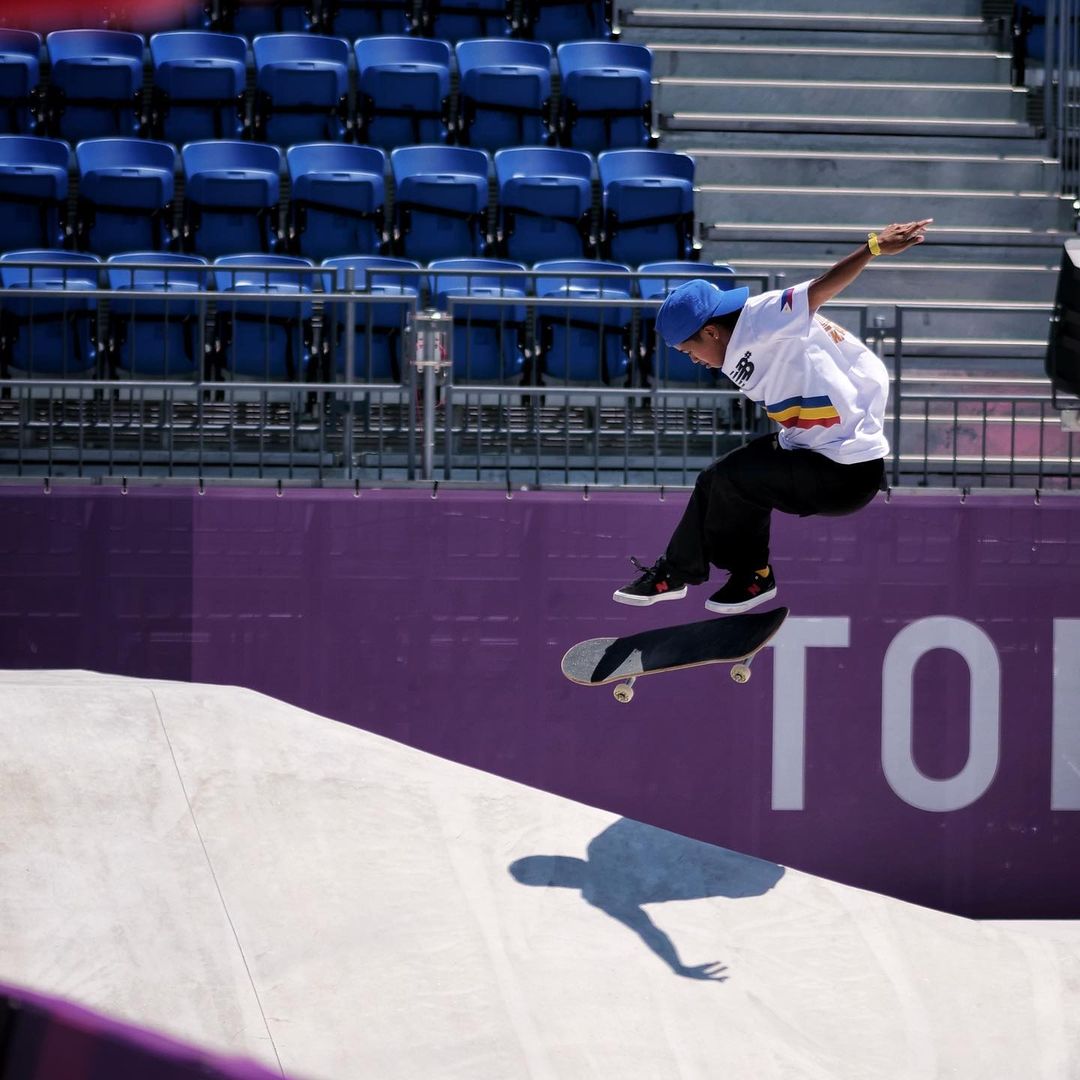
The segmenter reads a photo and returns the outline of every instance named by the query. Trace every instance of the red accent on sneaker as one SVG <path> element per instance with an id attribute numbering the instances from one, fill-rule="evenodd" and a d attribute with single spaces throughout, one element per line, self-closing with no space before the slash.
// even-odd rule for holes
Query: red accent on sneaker
<path id="1" fill-rule="evenodd" d="M 668 582 L 664 581 L 660 581 L 656 583 L 655 589 L 659 593 L 663 593 L 669 590 L 670 587 Z"/>
<path id="2" fill-rule="evenodd" d="M 755 596 L 761 591 L 761 587 L 759 583 L 755 582 L 748 586 L 748 591 L 751 596 Z"/>

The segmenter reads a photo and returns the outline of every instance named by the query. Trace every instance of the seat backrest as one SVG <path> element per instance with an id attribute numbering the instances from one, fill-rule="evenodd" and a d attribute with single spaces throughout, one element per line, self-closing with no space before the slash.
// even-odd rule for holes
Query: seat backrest
<path id="1" fill-rule="evenodd" d="M 75 152 L 79 173 L 84 176 L 93 170 L 111 168 L 135 168 L 160 170 L 168 173 L 170 181 L 177 162 L 176 152 L 172 144 L 134 138 L 100 138 L 85 140 L 77 144 Z"/>
<path id="2" fill-rule="evenodd" d="M 0 283 L 4 288 L 27 287 L 78 289 L 96 288 L 98 284 L 98 268 L 102 261 L 94 254 L 48 249 L 29 249 L 9 252 L 0 255 Z M 44 266 L 14 265 L 20 262 L 63 264 Z"/>
<path id="3" fill-rule="evenodd" d="M 151 36 L 149 41 L 152 63 L 156 70 L 161 64 L 200 60 L 226 60 L 243 64 L 246 60 L 247 50 L 247 41 L 238 35 L 207 31 L 179 30 L 161 32 Z"/>
<path id="4" fill-rule="evenodd" d="M 379 148 L 351 144 L 324 142 L 295 144 L 287 149 L 286 158 L 289 175 L 292 179 L 309 172 L 337 172 L 370 173 L 382 177 L 386 170 L 386 154 Z"/>
<path id="5" fill-rule="evenodd" d="M 371 66 L 399 64 L 425 64 L 442 66 L 449 68 L 451 52 L 449 44 L 442 40 L 390 35 L 358 39 L 354 45 L 358 68 L 361 75 Z"/>
<path id="6" fill-rule="evenodd" d="M 530 37 L 556 44 L 567 41 L 604 38 L 610 37 L 611 28 L 604 0 L 580 0 L 574 4 L 555 0 L 523 0 L 524 15 L 528 24 Z"/>
<path id="7" fill-rule="evenodd" d="M 500 189 L 514 177 L 568 176 L 591 181 L 592 160 L 589 154 L 582 151 L 542 147 L 516 147 L 498 151 L 494 156 L 495 172 Z"/>
<path id="8" fill-rule="evenodd" d="M 599 68 L 637 69 L 652 77 L 652 53 L 646 46 L 621 42 L 601 41 L 579 41 L 560 44 L 556 51 L 559 69 L 564 77 L 575 71 Z"/>
<path id="9" fill-rule="evenodd" d="M 70 155 L 69 145 L 61 140 L 41 137 L 17 135 L 0 135 L 0 166 L 38 165 L 56 169 L 67 169 Z"/>
<path id="10" fill-rule="evenodd" d="M 695 171 L 695 160 L 688 154 L 677 152 L 633 148 L 604 151 L 596 157 L 601 186 L 606 187 L 611 181 L 643 177 L 661 177 L 684 180 L 693 183 Z"/>
<path id="11" fill-rule="evenodd" d="M 681 260 L 642 263 L 637 270 L 641 276 L 637 279 L 639 294 L 643 299 L 654 299 L 662 297 L 685 281 L 697 278 L 709 281 L 726 290 L 736 287 L 735 269 L 727 264 L 704 264 Z"/>
<path id="12" fill-rule="evenodd" d="M 110 256 L 105 264 L 110 288 L 116 290 L 166 290 L 176 287 L 180 289 L 195 287 L 207 288 L 209 284 L 209 275 L 199 267 L 208 267 L 208 260 L 197 255 L 148 251 L 150 252 L 128 252 Z M 168 269 L 133 269 L 131 264 L 166 264 Z"/>
<path id="13" fill-rule="evenodd" d="M 602 296 L 629 297 L 631 278 L 603 278 L 597 275 L 609 272 L 629 273 L 629 267 L 623 264 L 594 260 L 561 259 L 537 262 L 532 269 L 537 272 L 557 271 L 566 276 L 537 277 L 535 283 L 536 296 L 552 295 L 568 288 L 600 290 Z"/>
<path id="14" fill-rule="evenodd" d="M 436 144 L 396 148 L 390 154 L 391 166 L 395 181 L 399 182 L 408 177 L 426 174 L 457 174 L 487 178 L 490 159 L 486 152 L 478 149 L 461 147 L 450 147 Z"/>
<path id="15" fill-rule="evenodd" d="M 312 260 L 302 257 L 252 253 L 222 256 L 215 259 L 213 264 L 216 287 L 220 291 L 230 291 L 235 289 L 272 287 L 278 285 L 294 286 L 303 292 L 310 292 L 315 282 L 315 275 L 297 273 L 296 270 L 314 267 Z"/>
<path id="16" fill-rule="evenodd" d="M 21 55 L 31 58 L 36 62 L 39 58 L 42 41 L 41 35 L 32 31 L 0 27 L 0 54 Z"/>
<path id="17" fill-rule="evenodd" d="M 276 177 L 280 169 L 282 155 L 278 147 L 267 144 L 245 142 L 237 140 L 205 140 L 185 144 L 181 152 L 185 175 L 189 177 L 199 172 L 226 170 L 254 170 L 273 173 Z"/>
<path id="18" fill-rule="evenodd" d="M 145 41 L 141 35 L 124 31 L 71 29 L 53 31 L 47 35 L 46 44 L 50 62 L 54 66 L 63 61 L 93 57 L 118 57 L 142 61 Z"/>
<path id="19" fill-rule="evenodd" d="M 469 71 L 476 68 L 503 65 L 540 68 L 546 71 L 550 68 L 552 53 L 550 46 L 544 42 L 514 40 L 498 38 L 463 39 L 456 44 L 455 50 L 459 71 L 463 77 Z"/>
<path id="20" fill-rule="evenodd" d="M 342 38 L 300 33 L 282 33 L 256 36 L 251 44 L 256 70 L 267 64 L 314 62 L 338 64 L 347 68 L 350 50 L 349 43 Z"/>
<path id="21" fill-rule="evenodd" d="M 442 306 L 447 296 L 453 293 L 465 294 L 476 288 L 495 289 L 510 296 L 524 296 L 528 291 L 526 278 L 508 276 L 501 271 L 526 271 L 524 264 L 509 260 L 478 258 L 436 259 L 429 264 L 428 288 L 431 296 Z"/>
<path id="22" fill-rule="evenodd" d="M 421 275 L 400 272 L 409 270 L 418 271 L 422 268 L 420 262 L 402 258 L 378 256 L 341 256 L 324 260 L 321 265 L 334 271 L 332 285 L 335 290 L 345 290 L 348 270 L 353 270 L 353 288 L 357 291 L 366 291 L 373 287 L 384 286 L 399 288 L 408 295 L 418 295 L 421 282 Z"/>

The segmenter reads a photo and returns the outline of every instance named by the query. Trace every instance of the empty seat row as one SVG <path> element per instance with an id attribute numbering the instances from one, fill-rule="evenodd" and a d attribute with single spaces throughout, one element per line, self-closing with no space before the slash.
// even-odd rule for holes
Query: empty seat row
<path id="1" fill-rule="evenodd" d="M 453 52 L 447 41 L 396 36 L 361 38 L 352 46 L 342 38 L 284 33 L 256 37 L 251 45 L 256 93 L 249 117 L 247 95 L 247 42 L 241 36 L 181 30 L 153 35 L 149 41 L 153 89 L 148 101 L 142 96 L 144 39 L 136 34 L 114 31 L 56 31 L 46 38 L 52 79 L 42 91 L 39 60 L 40 38 L 31 32 L 0 31 L 0 130 L 26 134 L 42 129 L 71 141 L 95 137 L 147 134 L 175 143 L 250 134 L 257 140 L 283 145 L 301 141 L 350 139 L 390 149 L 408 142 L 452 142 L 493 150 L 512 145 L 553 141 L 589 151 L 651 145 L 651 55 L 647 47 L 606 41 L 568 42 L 556 50 L 561 91 L 553 108 L 551 48 L 543 43 L 488 39 L 461 41 Z M 452 56 L 456 61 L 460 92 L 451 94 Z M 351 84 L 354 57 L 357 85 Z"/>
<path id="2" fill-rule="evenodd" d="M 634 277 L 623 264 L 581 260 L 554 260 L 536 265 L 531 272 L 513 261 L 482 259 L 437 260 L 424 269 L 417 260 L 353 256 L 325 260 L 319 267 L 305 258 L 251 254 L 220 257 L 211 265 L 199 256 L 145 252 L 114 255 L 104 264 L 91 254 L 30 251 L 0 255 L 0 283 L 4 290 L 35 288 L 36 297 L 0 295 L 0 357 L 5 371 L 40 376 L 88 375 L 99 368 L 96 301 L 89 297 L 51 294 L 96 289 L 102 269 L 112 292 L 106 336 L 111 370 L 144 377 L 193 377 L 204 354 L 208 376 L 294 380 L 305 377 L 401 380 L 401 341 L 410 312 L 426 304 L 454 313 L 453 363 L 455 379 L 487 381 L 527 378 L 589 383 L 626 381 L 633 360 L 643 374 L 669 382 L 701 383 L 700 371 L 688 358 L 656 341 L 653 310 L 644 310 L 635 324 L 633 299 L 657 300 L 688 276 L 704 276 L 726 289 L 735 286 L 732 268 L 680 262 L 645 263 Z M 319 292 L 378 297 L 380 302 L 353 305 L 354 346 L 351 373 L 345 339 L 349 319 L 343 302 L 326 300 L 324 348 L 313 348 L 312 316 Z M 205 323 L 205 305 L 189 294 L 216 289 L 214 320 Z M 273 296 L 273 303 L 235 300 L 242 293 Z M 529 321 L 528 310 L 533 297 L 546 301 Z M 600 299 L 617 302 L 600 307 L 581 302 Z"/>
<path id="3" fill-rule="evenodd" d="M 309 0 L 305 2 L 249 3 L 238 0 L 215 0 L 195 15 L 198 22 L 209 28 L 251 35 L 279 31 L 316 31 L 344 36 L 415 33 L 455 40 L 468 37 L 513 35 L 557 44 L 572 39 L 610 37 L 612 0 L 421 0 Z"/>
<path id="4" fill-rule="evenodd" d="M 654 150 L 620 150 L 601 153 L 595 161 L 585 152 L 544 147 L 523 147 L 496 152 L 492 163 L 498 198 L 493 231 L 489 219 L 491 157 L 483 150 L 439 146 L 400 147 L 388 157 L 395 199 L 387 198 L 387 156 L 378 148 L 332 143 L 298 144 L 282 155 L 276 146 L 236 141 L 207 141 L 185 144 L 179 156 L 185 182 L 182 210 L 174 236 L 177 154 L 170 144 L 134 139 L 92 139 L 77 144 L 78 196 L 72 246 L 104 255 L 137 247 L 162 251 L 176 246 L 208 257 L 242 250 L 289 251 L 316 258 L 347 253 L 393 251 L 419 260 L 498 253 L 522 262 L 597 254 L 635 264 L 649 260 L 690 258 L 694 250 L 694 160 L 687 154 Z M 64 246 L 69 191 L 69 150 L 66 143 L 41 137 L 0 136 L 0 214 L 8 219 L 0 243 L 3 249 Z M 290 181 L 285 230 L 280 229 L 282 165 Z M 593 167 L 601 191 L 601 220 L 593 218 Z"/>

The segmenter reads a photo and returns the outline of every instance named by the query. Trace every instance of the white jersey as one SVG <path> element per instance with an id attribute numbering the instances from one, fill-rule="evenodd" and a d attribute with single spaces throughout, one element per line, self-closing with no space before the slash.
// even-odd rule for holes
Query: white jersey
<path id="1" fill-rule="evenodd" d="M 819 315 L 810 316 L 808 295 L 809 281 L 799 285 L 750 297 L 742 310 L 728 345 L 722 370 L 751 400 L 763 403 L 768 416 L 780 425 L 779 442 L 784 449 L 810 449 L 840 463 L 855 463 L 886 457 L 890 448 L 883 429 L 889 379 L 884 363 L 853 335 Z"/>

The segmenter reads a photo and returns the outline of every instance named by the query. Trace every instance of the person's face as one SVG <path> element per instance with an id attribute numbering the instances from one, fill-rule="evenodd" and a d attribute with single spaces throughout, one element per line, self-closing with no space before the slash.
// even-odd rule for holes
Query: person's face
<path id="1" fill-rule="evenodd" d="M 675 346 L 677 350 L 689 356 L 693 362 L 709 368 L 720 369 L 723 364 L 727 346 L 730 340 L 730 333 L 724 326 L 707 324 L 694 336 Z"/>

